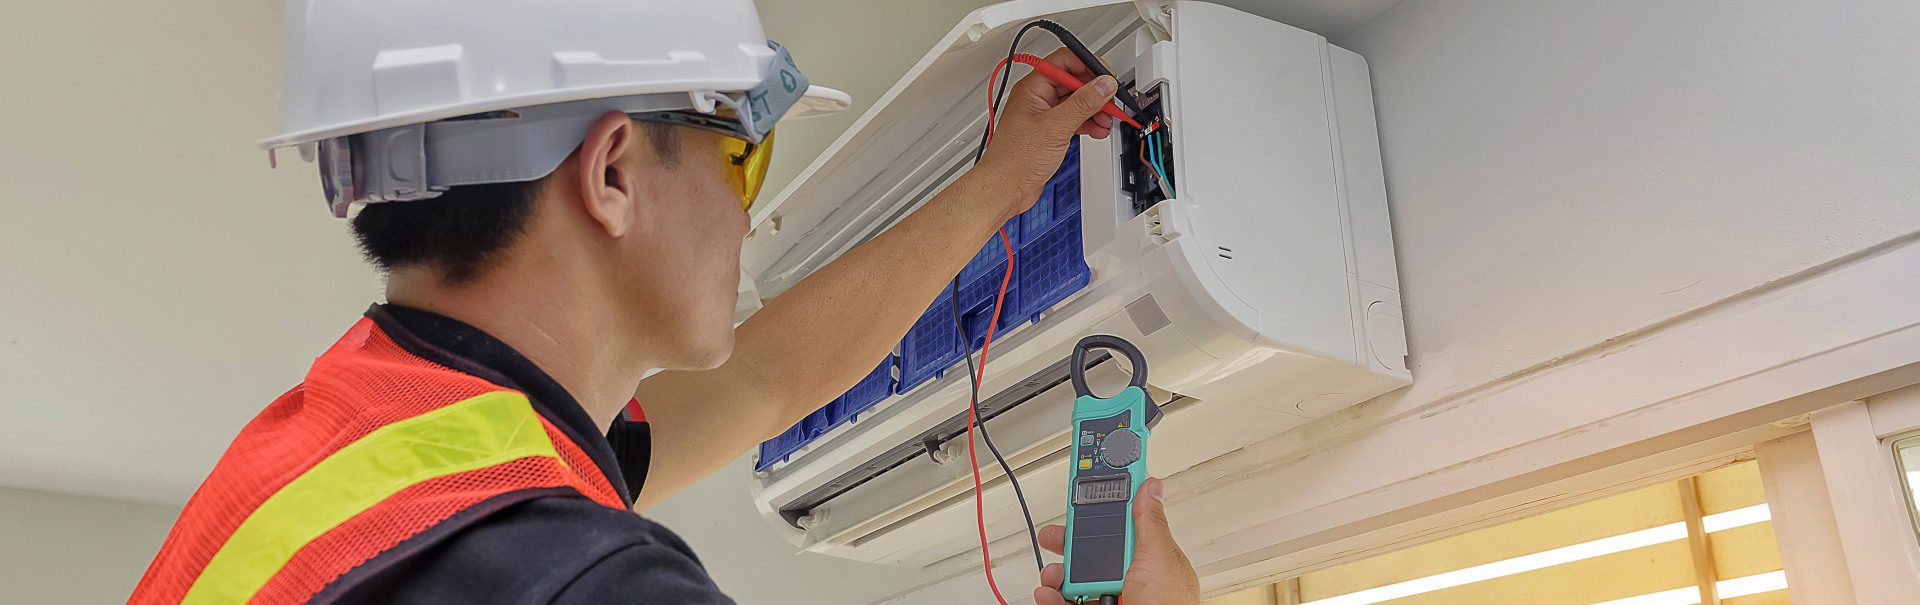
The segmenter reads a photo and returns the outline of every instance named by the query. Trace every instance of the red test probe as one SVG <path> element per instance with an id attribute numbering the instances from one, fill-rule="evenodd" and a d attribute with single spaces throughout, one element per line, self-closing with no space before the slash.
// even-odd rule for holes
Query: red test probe
<path id="1" fill-rule="evenodd" d="M 1025 64 L 1062 86 L 1076 91 L 1086 84 L 1064 69 L 1035 55 L 1018 52 L 1010 57 L 1012 61 Z M 1144 130 L 1147 129 L 1125 113 L 1116 102 L 1110 100 L 1103 108 L 1103 112 L 1137 129 Z M 990 83 L 997 79 L 999 71 L 1007 66 L 1008 60 L 1002 60 L 996 67 L 988 82 Z"/>

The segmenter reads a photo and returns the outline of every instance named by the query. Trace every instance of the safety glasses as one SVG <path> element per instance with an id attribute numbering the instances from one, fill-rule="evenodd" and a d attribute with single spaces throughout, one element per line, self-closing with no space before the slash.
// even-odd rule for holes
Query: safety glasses
<path id="1" fill-rule="evenodd" d="M 724 136 L 718 160 L 729 184 L 741 201 L 743 209 L 750 209 L 764 182 L 771 159 L 774 132 L 770 130 L 755 143 L 746 125 L 731 116 L 676 110 L 628 114 L 635 120 L 686 127 L 712 132 Z"/>
<path id="2" fill-rule="evenodd" d="M 769 132 L 760 143 L 753 143 L 737 138 L 727 138 L 722 146 L 724 166 L 729 183 L 742 202 L 743 210 L 750 210 L 764 183 L 771 160 L 772 150 L 776 132 Z"/>

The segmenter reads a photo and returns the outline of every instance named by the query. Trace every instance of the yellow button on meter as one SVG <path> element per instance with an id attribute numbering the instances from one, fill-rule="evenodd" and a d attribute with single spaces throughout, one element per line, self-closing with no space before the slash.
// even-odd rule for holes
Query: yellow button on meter
<path id="1" fill-rule="evenodd" d="M 1084 458 L 1079 460 L 1079 468 L 1083 470 L 1091 469 L 1092 464 L 1092 460 Z"/>

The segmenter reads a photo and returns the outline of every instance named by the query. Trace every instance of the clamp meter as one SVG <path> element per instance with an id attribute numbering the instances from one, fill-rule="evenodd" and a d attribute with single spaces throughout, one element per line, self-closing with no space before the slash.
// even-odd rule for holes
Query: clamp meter
<path id="1" fill-rule="evenodd" d="M 1119 595 L 1134 550 L 1133 499 L 1146 477 L 1147 439 L 1161 412 L 1145 392 L 1147 369 L 1143 354 L 1131 343 L 1111 335 L 1093 335 L 1080 340 L 1071 353 L 1070 376 L 1077 395 L 1072 412 L 1073 455 L 1069 460 L 1069 505 L 1066 524 L 1065 577 L 1061 592 L 1069 601 L 1082 602 Z M 1110 398 L 1093 396 L 1084 376 L 1087 352 L 1101 347 L 1127 356 L 1133 371 L 1129 386 Z"/>

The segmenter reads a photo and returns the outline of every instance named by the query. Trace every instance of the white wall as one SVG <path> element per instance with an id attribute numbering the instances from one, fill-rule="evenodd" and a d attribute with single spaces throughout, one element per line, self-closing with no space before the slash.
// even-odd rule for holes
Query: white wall
<path id="1" fill-rule="evenodd" d="M 256 0 L 136 2 L 75 0 L 59 2 L 10 2 L 0 25 L 0 165 L 0 383 L 8 392 L 1 402 L 0 485 L 179 505 L 184 502 L 240 427 L 270 401 L 298 381 L 309 363 L 379 294 L 377 277 L 358 259 L 344 225 L 324 211 L 314 167 L 285 152 L 279 171 L 253 143 L 276 132 L 281 3 Z"/>
<path id="2" fill-rule="evenodd" d="M 1338 43 L 1365 56 L 1371 67 L 1416 380 L 1412 399 L 1421 400 L 1493 380 L 1920 228 L 1920 57 L 1912 43 L 1920 33 L 1920 4 L 1901 0 L 1865 0 L 1837 3 L 1778 0 L 1733 2 L 1420 0 L 1404 3 Z"/>
<path id="3" fill-rule="evenodd" d="M 125 602 L 178 513 L 178 508 L 5 488 L 0 488 L 0 601 L 12 603 L 108 603 Z"/>

